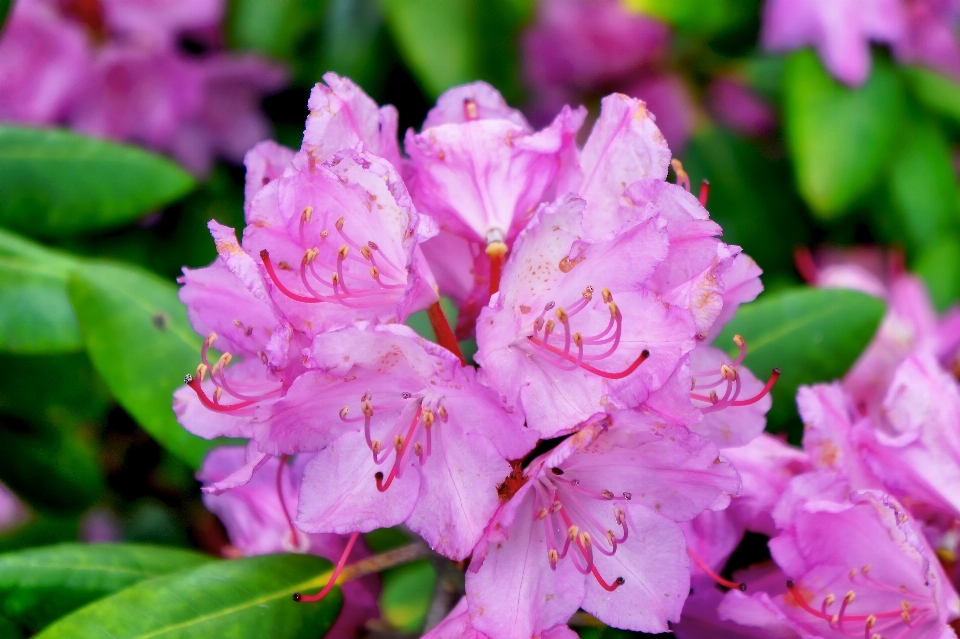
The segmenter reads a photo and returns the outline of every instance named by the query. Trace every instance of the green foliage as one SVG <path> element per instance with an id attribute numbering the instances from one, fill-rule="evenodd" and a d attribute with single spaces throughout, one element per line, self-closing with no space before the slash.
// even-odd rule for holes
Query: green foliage
<path id="1" fill-rule="evenodd" d="M 948 235 L 931 242 L 920 251 L 917 261 L 913 265 L 914 270 L 922 277 L 928 287 L 931 298 L 936 308 L 942 312 L 960 299 L 960 239 L 954 235 Z"/>
<path id="2" fill-rule="evenodd" d="M 146 580 L 80 609 L 54 623 L 37 635 L 37 639 L 75 639 L 79 637 L 110 637 L 114 639 L 263 639 L 314 639 L 323 635 L 336 619 L 343 598 L 337 588 L 319 603 L 299 604 L 291 599 L 293 592 L 310 591 L 325 583 L 330 572 L 330 562 L 311 555 L 267 555 L 253 558 L 213 562 L 194 569 Z"/>
<path id="3" fill-rule="evenodd" d="M 711 35 L 735 29 L 755 19 L 759 5 L 759 0 L 673 0 L 666 2 L 659 0 L 626 0 L 627 6 L 632 10 L 664 21 L 684 33 L 703 35 Z"/>
<path id="4" fill-rule="evenodd" d="M 0 351 L 19 353 L 70 352 L 83 348 L 75 316 L 66 295 L 66 273 L 52 266 L 34 263 L 20 259 L 0 257 Z"/>
<path id="5" fill-rule="evenodd" d="M 201 340 L 192 330 L 187 320 L 185 307 L 178 301 L 176 285 L 136 268 L 105 263 L 90 263 L 75 272 L 69 282 L 70 298 L 78 318 L 85 345 L 94 366 L 120 404 L 160 443 L 193 468 L 198 468 L 204 455 L 214 444 L 190 434 L 177 423 L 171 407 L 172 393 L 182 385 L 184 375 L 193 371 L 198 363 Z"/>
<path id="6" fill-rule="evenodd" d="M 904 229 L 908 246 L 913 249 L 920 249 L 957 230 L 960 226 L 960 195 L 949 142 L 943 132 L 932 119 L 919 112 L 906 119 L 900 134 L 895 154 L 890 165 L 889 190 L 893 206 L 899 216 L 899 226 Z"/>
<path id="7" fill-rule="evenodd" d="M 212 557 L 189 551 L 161 547 L 130 544 L 62 544 L 0 555 L 0 614 L 31 631 L 38 631 L 63 616 L 91 602 L 150 578 L 196 567 L 212 561 Z"/>
<path id="8" fill-rule="evenodd" d="M 96 502 L 104 488 L 104 480 L 94 448 L 77 431 L 48 424 L 31 424 L 7 417 L 0 418 L 0 479 L 22 498 L 39 508 L 79 512 Z"/>
<path id="9" fill-rule="evenodd" d="M 831 381 L 843 376 L 872 338 L 884 313 L 885 304 L 876 298 L 859 292 L 839 289 L 804 288 L 789 289 L 765 295 L 755 302 L 741 307 L 736 316 L 725 328 L 714 343 L 732 354 L 738 350 L 732 344 L 733 335 L 739 334 L 745 339 L 748 350 L 744 363 L 758 378 L 765 379 L 776 366 L 783 372 L 772 393 L 773 405 L 768 415 L 768 428 L 774 431 L 785 430 L 797 421 L 794 399 L 799 385 Z M 800 432 L 791 432 L 791 436 L 798 436 Z"/>
<path id="10" fill-rule="evenodd" d="M 12 355 L 0 355 L 0 414 L 15 417 L 31 423 L 37 423 L 64 428 L 80 428 L 103 419 L 111 403 L 109 392 L 92 367 L 85 353 L 28 356 Z"/>
<path id="11" fill-rule="evenodd" d="M 181 197 L 194 187 L 192 178 L 171 161 L 138 148 L 87 138 L 60 130 L 44 130 L 4 126 L 0 130 L 0 225 L 32 236 L 63 236 L 113 227 L 128 223 Z"/>
<path id="12" fill-rule="evenodd" d="M 422 560 L 387 570 L 382 574 L 382 589 L 379 603 L 385 620 L 394 628 L 403 633 L 418 633 L 422 629 L 427 616 L 436 585 L 437 577 L 434 569 L 428 561 Z"/>
<path id="13" fill-rule="evenodd" d="M 446 0 L 381 0 L 386 22 L 403 58 L 427 94 L 434 98 L 450 87 L 480 79 L 492 82 L 509 99 L 517 99 L 519 92 L 516 80 L 516 44 L 520 28 L 531 15 L 532 3 L 527 0 L 461 0 L 457 2 Z"/>
<path id="14" fill-rule="evenodd" d="M 905 67 L 901 70 L 908 80 L 908 84 L 913 94 L 922 104 L 933 112 L 945 117 L 960 126 L 960 86 L 957 82 L 935 72 L 921 67 Z"/>
<path id="15" fill-rule="evenodd" d="M 880 178 L 893 150 L 901 117 L 903 93 L 898 77 L 888 62 L 875 56 L 871 77 L 862 87 L 855 89 L 844 86 L 831 77 L 812 51 L 802 51 L 791 55 L 786 67 L 784 79 L 784 114 L 786 135 L 800 193 L 818 216 L 824 220 L 832 220 L 846 213 Z"/>
<path id="16" fill-rule="evenodd" d="M 0 0 L 0 33 L 2 31 L 5 21 L 8 16 L 10 9 L 12 5 L 12 0 Z"/>

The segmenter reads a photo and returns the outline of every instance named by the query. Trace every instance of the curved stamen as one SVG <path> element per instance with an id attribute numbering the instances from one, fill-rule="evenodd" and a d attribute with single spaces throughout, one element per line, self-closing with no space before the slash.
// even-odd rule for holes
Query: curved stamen
<path id="1" fill-rule="evenodd" d="M 279 463 L 276 478 L 276 488 L 281 509 L 291 534 L 293 548 L 299 548 L 299 541 L 297 531 L 286 505 L 283 493 L 282 474 L 288 458 L 287 454 L 279 457 Z"/>
<path id="2" fill-rule="evenodd" d="M 767 382 L 762 390 L 755 396 L 749 399 L 745 400 L 732 401 L 729 406 L 746 406 L 757 402 L 764 396 L 769 393 L 779 378 L 781 372 L 779 368 L 774 368 Z"/>
<path id="3" fill-rule="evenodd" d="M 378 471 L 375 475 L 378 491 L 385 492 L 390 486 L 396 476 L 397 478 L 399 469 L 406 451 L 413 438 L 414 432 L 420 420 L 423 411 L 422 404 L 417 410 L 414 418 L 402 443 L 397 451 L 395 460 L 390 472 L 385 482 L 383 480 L 383 473 Z"/>
<path id="4" fill-rule="evenodd" d="M 809 605 L 802 593 L 792 580 L 787 580 L 786 585 L 787 589 L 804 611 L 831 624 L 833 618 L 830 614 L 825 614 Z M 880 613 L 857 615 L 846 615 L 845 620 L 852 622 L 866 622 L 869 618 L 880 619 L 894 619 L 902 616 L 905 610 L 899 610 Z M 916 610 L 915 608 L 910 608 L 906 612 L 910 613 Z"/>
<path id="5" fill-rule="evenodd" d="M 636 360 L 625 370 L 617 373 L 612 373 L 600 370 L 584 362 L 580 363 L 579 367 L 587 371 L 607 379 L 622 379 L 628 376 L 636 370 L 650 355 L 649 351 L 644 349 Z M 563 357 L 563 353 L 559 349 L 540 340 L 531 336 L 526 337 L 536 345 Z M 576 361 L 573 357 L 569 355 L 565 357 L 570 361 Z"/>
<path id="6" fill-rule="evenodd" d="M 228 412 L 242 409 L 257 404 L 259 400 L 249 400 L 230 405 L 222 405 L 211 400 L 205 393 L 202 388 L 199 380 L 192 375 L 188 374 L 184 379 L 185 384 L 189 386 L 194 390 L 202 404 L 209 409 L 218 412 Z"/>
<path id="7" fill-rule="evenodd" d="M 269 277 L 278 290 L 286 296 L 296 301 L 304 303 L 321 303 L 326 300 L 320 299 L 313 297 L 306 297 L 293 292 L 280 282 L 280 279 L 275 271 L 267 250 L 263 249 L 260 253 L 261 259 Z"/>
<path id="8" fill-rule="evenodd" d="M 688 555 L 691 559 L 711 580 L 724 587 L 734 590 L 746 591 L 747 588 L 745 583 L 728 580 L 720 576 L 714 571 L 688 546 L 686 550 Z"/>
<path id="9" fill-rule="evenodd" d="M 335 569 L 329 578 L 328 582 L 320 592 L 314 595 L 302 595 L 299 593 L 293 593 L 293 600 L 297 602 L 313 602 L 318 601 L 324 598 L 334 586 L 348 559 L 351 551 L 359 536 L 359 532 L 354 532 L 350 537 Z"/>

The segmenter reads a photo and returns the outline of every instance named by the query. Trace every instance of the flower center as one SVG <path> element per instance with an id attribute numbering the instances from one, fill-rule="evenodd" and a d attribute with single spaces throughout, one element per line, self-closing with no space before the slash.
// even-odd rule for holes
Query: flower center
<path id="1" fill-rule="evenodd" d="M 591 307 L 595 288 L 587 286 L 580 298 L 566 307 L 557 307 L 554 301 L 548 302 L 532 325 L 533 335 L 526 338 L 537 347 L 532 352 L 546 362 L 562 370 L 571 371 L 579 368 L 608 379 L 622 379 L 634 372 L 649 355 L 649 351 L 643 350 L 628 368 L 619 372 L 609 372 L 597 368 L 588 362 L 605 360 L 618 351 L 622 334 L 623 318 L 608 288 L 601 291 L 604 304 L 609 312 L 609 321 L 604 329 L 592 335 L 584 336 L 582 332 L 573 330 L 571 320 L 581 312 Z M 529 312 L 529 307 L 521 306 L 521 313 Z M 555 317 L 547 319 L 550 310 Z M 571 351 L 575 345 L 576 355 Z M 563 347 L 558 346 L 562 341 Z"/>
<path id="2" fill-rule="evenodd" d="M 348 404 L 340 410 L 340 419 L 346 423 L 364 422 L 364 433 L 367 444 L 373 455 L 374 462 L 379 466 L 385 464 L 393 453 L 393 462 L 385 480 L 383 471 L 376 471 L 375 476 L 378 490 L 384 492 L 390 487 L 395 479 L 401 478 L 406 466 L 416 458 L 420 466 L 424 465 L 433 448 L 433 429 L 438 419 L 445 424 L 449 419 L 449 414 L 442 402 L 442 398 L 428 398 L 423 394 L 401 393 L 400 400 L 375 405 L 372 393 L 368 391 L 360 398 L 359 407 L 360 416 L 349 417 L 351 409 Z M 397 420 L 389 428 L 385 439 L 374 439 L 371 426 L 372 419 L 377 411 L 395 410 L 401 408 Z M 409 424 L 402 418 L 407 403 L 413 401 L 416 405 L 414 417 Z M 384 447 L 383 441 L 392 441 L 392 448 Z"/>
<path id="3" fill-rule="evenodd" d="M 881 639 L 885 633 L 901 629 L 905 623 L 908 630 L 929 619 L 935 614 L 928 597 L 909 591 L 905 586 L 893 587 L 870 577 L 870 564 L 858 569 L 854 568 L 847 574 L 852 587 L 839 599 L 835 594 L 829 593 L 822 599 L 819 609 L 814 607 L 805 592 L 810 593 L 791 580 L 786 583 L 789 594 L 786 602 L 793 603 L 791 599 L 805 612 L 818 620 L 825 622 L 830 628 L 852 637 L 862 627 L 865 639 Z M 901 598 L 897 609 L 878 612 L 851 614 L 849 609 L 858 596 L 854 587 Z"/>
<path id="4" fill-rule="evenodd" d="M 334 303 L 350 308 L 361 309 L 396 303 L 406 290 L 407 270 L 393 262 L 374 241 L 356 242 L 344 231 L 345 221 L 341 216 L 333 226 L 339 240 L 333 239 L 329 229 L 313 230 L 317 243 L 311 248 L 306 249 L 296 271 L 288 262 L 280 261 L 275 267 L 266 249 L 261 251 L 260 255 L 268 275 L 279 291 L 289 298 L 302 303 Z M 312 207 L 307 206 L 301 215 L 299 227 L 300 246 L 310 246 L 307 237 L 311 232 Z M 283 279 L 293 282 L 293 287 L 302 288 L 305 292 L 297 293 Z M 289 272 L 288 276 L 281 278 L 278 271 Z M 330 273 L 329 279 L 320 273 L 324 271 Z"/>
<path id="5" fill-rule="evenodd" d="M 610 557 L 615 555 L 619 546 L 628 540 L 628 525 L 624 510 L 615 504 L 632 499 L 629 492 L 618 496 L 608 490 L 593 491 L 580 485 L 580 480 L 563 478 L 563 469 L 552 468 L 552 477 L 540 477 L 534 486 L 536 518 L 543 522 L 547 547 L 547 554 L 550 567 L 555 570 L 558 562 L 568 556 L 577 570 L 584 575 L 591 574 L 604 589 L 612 592 L 625 582 L 624 577 L 618 577 L 610 584 L 604 579 L 595 565 L 594 551 Z M 597 500 L 614 504 L 611 510 L 612 526 L 604 525 L 593 516 L 584 500 Z M 562 549 L 559 541 L 562 537 Z"/>
<path id="6" fill-rule="evenodd" d="M 215 364 L 211 366 L 208 357 L 208 349 L 217 339 L 217 333 L 211 333 L 204 341 L 201 351 L 201 363 L 196 370 L 196 376 L 188 374 L 183 381 L 194 390 L 202 404 L 208 409 L 218 412 L 235 412 L 255 405 L 260 401 L 278 396 L 283 387 L 282 382 L 229 382 L 225 370 L 233 358 L 229 352 L 224 353 Z M 212 398 L 208 397 L 201 386 L 208 371 L 215 387 Z M 221 402 L 224 393 L 240 401 L 223 405 Z M 243 330 L 246 337 L 250 335 L 239 320 L 234 320 L 234 324 Z M 262 364 L 267 367 L 267 356 L 260 350 L 259 354 Z"/>
<path id="7" fill-rule="evenodd" d="M 705 402 L 709 405 L 697 407 L 704 413 L 714 412 L 730 407 L 746 406 L 757 402 L 770 392 L 781 373 L 779 368 L 774 368 L 764 387 L 759 393 L 752 397 L 745 399 L 740 399 L 741 381 L 737 368 L 742 363 L 747 351 L 745 340 L 739 335 L 735 335 L 733 339 L 740 349 L 740 353 L 736 360 L 729 365 L 721 363 L 717 371 L 700 371 L 692 373 L 690 399 L 701 402 Z M 725 382 L 726 386 L 722 398 L 715 388 L 722 386 Z M 705 390 L 710 390 L 708 395 L 701 394 Z"/>

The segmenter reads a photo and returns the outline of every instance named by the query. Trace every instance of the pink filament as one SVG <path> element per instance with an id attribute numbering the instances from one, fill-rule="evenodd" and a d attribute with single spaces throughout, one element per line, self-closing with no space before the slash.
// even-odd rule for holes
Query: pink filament
<path id="1" fill-rule="evenodd" d="M 335 569 L 329 578 L 328 582 L 320 592 L 314 595 L 302 595 L 296 592 L 293 596 L 294 601 L 301 602 L 315 602 L 324 598 L 334 586 L 348 559 L 354 545 L 360 533 L 355 531 L 350 537 Z"/>
<path id="2" fill-rule="evenodd" d="M 380 492 L 384 492 L 389 488 L 393 481 L 400 473 L 400 469 L 403 457 L 413 437 L 416 428 L 422 415 L 422 405 L 418 407 L 414 418 L 408 430 L 400 450 L 397 452 L 395 460 L 387 479 L 383 482 L 383 474 L 380 472 L 376 473 L 376 478 L 377 488 Z"/>
<path id="3" fill-rule="evenodd" d="M 711 579 L 718 584 L 727 588 L 745 591 L 747 586 L 740 582 L 733 582 L 722 577 L 714 571 L 689 547 L 687 547 L 687 554 L 702 571 Z"/>
<path id="4" fill-rule="evenodd" d="M 612 373 L 600 370 L 583 362 L 579 362 L 579 367 L 587 371 L 607 379 L 622 379 L 628 376 L 632 373 L 648 358 L 650 354 L 648 350 L 644 350 L 634 362 L 625 370 L 617 373 Z M 535 344 L 572 362 L 577 362 L 577 360 L 568 354 L 566 355 L 559 349 L 544 342 L 532 336 L 526 337 Z"/>

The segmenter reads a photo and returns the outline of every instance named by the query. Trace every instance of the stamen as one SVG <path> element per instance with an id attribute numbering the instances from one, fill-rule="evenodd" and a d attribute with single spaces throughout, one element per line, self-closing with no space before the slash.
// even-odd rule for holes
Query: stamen
<path id="1" fill-rule="evenodd" d="M 282 510 L 290 532 L 292 540 L 292 547 L 299 548 L 298 534 L 286 505 L 283 494 L 282 479 L 282 474 L 288 458 L 287 454 L 279 457 L 279 463 L 276 478 L 276 488 L 281 509 Z"/>
<path id="2" fill-rule="evenodd" d="M 228 412 L 242 409 L 256 404 L 258 400 L 248 400 L 235 404 L 223 406 L 218 403 L 220 395 L 222 395 L 222 389 L 217 387 L 214 394 L 214 400 L 212 400 L 206 395 L 201 386 L 199 380 L 189 374 L 184 377 L 184 383 L 189 386 L 194 390 L 202 404 L 209 409 L 218 412 Z"/>
<path id="3" fill-rule="evenodd" d="M 746 591 L 747 587 L 745 583 L 731 581 L 724 578 L 719 575 L 714 571 L 688 546 L 686 550 L 688 555 L 701 570 L 711 579 L 718 584 L 730 589 L 734 589 L 742 591 Z"/>
<path id="4" fill-rule="evenodd" d="M 292 599 L 297 602 L 313 602 L 321 600 L 326 596 L 336 583 L 337 579 L 342 571 L 359 536 L 359 532 L 354 532 L 350 537 L 334 571 L 329 578 L 328 582 L 320 592 L 314 595 L 302 595 L 299 593 L 294 593 Z"/>
<path id="5" fill-rule="evenodd" d="M 427 310 L 428 317 L 434 332 L 438 344 L 459 357 L 462 366 L 466 366 L 467 362 L 461 350 L 455 335 L 449 323 L 438 300 L 430 305 Z"/>
<path id="6" fill-rule="evenodd" d="M 281 293 L 293 300 L 304 303 L 320 303 L 326 301 L 323 299 L 319 299 L 315 297 L 306 297 L 293 292 L 280 282 L 279 278 L 275 271 L 269 256 L 269 252 L 264 248 L 260 253 L 261 259 L 265 269 L 272 282 Z"/>
<path id="7" fill-rule="evenodd" d="M 699 202 L 702 207 L 706 208 L 709 194 L 710 190 L 710 184 L 708 180 L 704 179 L 701 183 L 700 187 L 699 196 Z"/>
<path id="8" fill-rule="evenodd" d="M 375 476 L 377 488 L 380 492 L 384 492 L 389 488 L 393 481 L 401 472 L 401 466 L 406 449 L 413 437 L 414 431 L 422 416 L 423 410 L 421 405 L 417 410 L 414 418 L 405 437 L 398 435 L 395 441 L 396 455 L 394 463 L 388 476 L 385 482 L 383 480 L 383 473 L 378 471 Z"/>
<path id="9" fill-rule="evenodd" d="M 676 184 L 682 186 L 689 193 L 691 189 L 689 176 L 684 169 L 680 160 L 675 158 L 671 160 L 671 166 L 674 170 L 676 175 Z"/>
<path id="10" fill-rule="evenodd" d="M 762 390 L 755 397 L 745 400 L 732 401 L 729 406 L 745 406 L 755 403 L 768 394 L 778 380 L 781 373 L 780 368 L 774 368 L 767 382 Z"/>
<path id="11" fill-rule="evenodd" d="M 464 117 L 466 121 L 473 121 L 478 119 L 478 108 L 475 100 L 471 98 L 465 98 L 463 102 Z"/>
<path id="12" fill-rule="evenodd" d="M 600 370 L 584 362 L 579 362 L 579 367 L 587 371 L 607 379 L 622 379 L 633 373 L 650 355 L 649 351 L 644 349 L 636 360 L 626 370 L 616 373 L 612 373 Z M 526 337 L 535 344 L 544 348 L 572 362 L 577 362 L 576 358 L 569 355 L 565 355 L 561 350 L 538 339 L 532 336 Z"/>
<path id="13" fill-rule="evenodd" d="M 489 292 L 491 296 L 498 292 L 500 283 L 502 270 L 508 249 L 507 245 L 501 240 L 495 240 L 488 243 L 485 251 L 490 261 L 490 271 Z"/>

